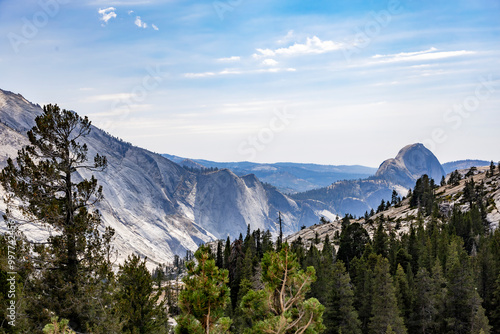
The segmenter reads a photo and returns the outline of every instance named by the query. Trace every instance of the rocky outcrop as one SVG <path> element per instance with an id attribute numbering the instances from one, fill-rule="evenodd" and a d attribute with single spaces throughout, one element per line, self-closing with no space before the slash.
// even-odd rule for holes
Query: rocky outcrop
<path id="1" fill-rule="evenodd" d="M 417 144 L 408 145 L 401 149 L 396 157 L 385 161 L 381 165 L 375 175 L 376 177 L 395 184 L 400 185 L 406 188 L 410 188 L 414 186 L 417 179 L 426 174 L 431 178 L 435 180 L 436 183 L 440 182 L 441 178 L 446 175 L 442 166 L 433 153 L 422 144 L 416 143 Z"/>
<path id="2" fill-rule="evenodd" d="M 97 206 L 105 224 L 116 229 L 115 246 L 118 252 L 119 262 L 133 252 L 149 258 L 150 264 L 171 262 L 175 254 L 184 255 L 187 250 L 196 250 L 200 243 L 229 236 L 233 239 L 246 232 L 248 224 L 253 229 L 269 230 L 274 233 L 278 232 L 277 222 L 278 212 L 282 213 L 285 234 L 296 232 L 301 225 L 309 226 L 317 222 L 322 215 L 333 215 L 324 204 L 294 201 L 271 186 L 262 184 L 255 175 L 238 176 L 226 169 L 208 173 L 193 173 L 164 157 L 120 140 L 95 127 L 85 141 L 89 150 L 88 154 L 91 158 L 97 153 L 107 156 L 108 168 L 103 172 L 94 174 L 104 190 L 104 200 Z M 26 131 L 34 125 L 34 118 L 42 112 L 40 106 L 29 103 L 20 95 L 0 90 L 0 166 L 9 157 L 16 157 L 18 149 L 27 144 Z M 28 224 L 23 227 L 29 237 L 38 239 L 48 234 L 46 230 Z M 90 173 L 83 172 L 81 177 L 90 178 Z M 6 210 L 0 200 L 0 211 Z M 0 230 L 5 229 L 1 224 Z"/>

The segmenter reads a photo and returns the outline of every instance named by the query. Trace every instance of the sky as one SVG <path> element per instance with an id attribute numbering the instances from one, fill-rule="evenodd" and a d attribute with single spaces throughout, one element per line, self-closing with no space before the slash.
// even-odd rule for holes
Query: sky
<path id="1" fill-rule="evenodd" d="M 432 151 L 442 163 L 462 159 L 500 160 L 500 1 L 496 0 L 418 0 L 328 0 L 218 0 L 214 1 L 164 0 L 0 0 L 0 88 L 22 94 L 28 100 L 41 105 L 52 103 L 88 116 L 93 124 L 126 141 L 155 152 L 218 161 L 295 162 L 329 164 L 357 164 L 376 167 L 384 160 L 395 156 L 404 145 L 420 142 Z"/>

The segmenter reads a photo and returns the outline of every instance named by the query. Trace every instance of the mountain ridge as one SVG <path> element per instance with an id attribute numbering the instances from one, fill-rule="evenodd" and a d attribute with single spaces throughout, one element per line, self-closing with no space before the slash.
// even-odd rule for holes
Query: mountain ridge
<path id="1" fill-rule="evenodd" d="M 327 205 L 338 214 L 345 214 L 347 213 L 359 216 L 378 207 L 382 200 L 390 200 L 394 189 L 401 197 L 405 196 L 410 188 L 414 186 L 416 179 L 424 174 L 433 174 L 439 178 L 436 182 L 440 181 L 441 177 L 445 175 L 441 165 L 433 153 L 426 148 L 423 144 L 417 143 L 405 146 L 400 150 L 395 158 L 385 160 L 380 166 L 375 175 L 365 179 L 341 181 L 334 183 L 330 186 L 298 194 L 291 195 L 291 197 L 298 200 L 307 198 L 311 199 L 315 199 Z"/>
<path id="2" fill-rule="evenodd" d="M 227 168 L 232 170 L 236 175 L 241 176 L 253 173 L 263 182 L 269 183 L 275 186 L 281 191 L 287 193 L 296 193 L 323 187 L 340 180 L 365 178 L 371 176 L 376 172 L 376 168 L 369 167 L 358 165 L 325 165 L 306 163 L 292 163 L 288 162 L 266 163 L 256 163 L 247 161 L 237 162 L 218 162 L 201 159 L 186 158 L 168 154 L 161 154 L 169 159 L 181 165 L 185 165 L 192 168 Z"/>
<path id="3" fill-rule="evenodd" d="M 88 156 L 91 157 L 98 153 L 108 158 L 108 168 L 103 172 L 94 174 L 103 187 L 104 199 L 97 207 L 102 215 L 103 222 L 116 230 L 115 246 L 118 253 L 118 262 L 122 261 L 131 253 L 147 256 L 151 265 L 172 261 L 175 254 L 182 255 L 188 250 L 194 251 L 202 243 L 229 236 L 234 239 L 246 231 L 247 225 L 251 225 L 252 229 L 262 228 L 276 234 L 278 230 L 276 219 L 282 211 L 284 233 L 292 233 L 302 225 L 310 225 L 316 222 L 327 209 L 317 203 L 299 202 L 291 199 L 274 188 L 261 183 L 256 177 L 248 176 L 243 178 L 226 169 L 205 173 L 193 173 L 162 156 L 118 139 L 102 130 L 92 126 L 92 131 L 84 141 L 88 147 Z M 4 134 L 0 139 L 0 167 L 5 166 L 7 157 L 17 157 L 17 150 L 28 143 L 25 132 L 34 125 L 34 118 L 43 112 L 39 106 L 31 103 L 18 94 L 0 90 L 0 133 Z M 52 232 L 35 225 L 25 225 L 24 229 L 29 237 L 42 239 Z M 82 172 L 81 177 L 90 178 L 91 172 Z M 5 204 L 0 202 L 0 212 L 5 210 Z M 0 229 L 7 228 L 1 224 Z"/>
<path id="4" fill-rule="evenodd" d="M 441 214 L 447 216 L 455 206 L 465 213 L 468 209 L 468 203 L 464 203 L 463 192 L 466 183 L 473 179 L 476 184 L 484 182 L 486 189 L 485 198 L 490 198 L 488 212 L 486 219 L 491 229 L 495 229 L 499 228 L 500 215 L 500 175 L 498 171 L 493 176 L 487 176 L 488 167 L 480 167 L 475 175 L 471 177 L 462 179 L 458 184 L 440 186 L 435 189 L 436 197 L 439 203 L 438 206 Z M 372 237 L 378 225 L 374 223 L 380 219 L 383 220 L 386 231 L 395 231 L 398 233 L 408 233 L 411 224 L 416 224 L 419 220 L 419 208 L 411 207 L 409 198 L 396 205 L 375 214 L 367 219 L 360 217 L 356 219 L 351 219 L 350 223 L 358 223 L 366 229 L 370 236 Z M 342 226 L 341 218 L 324 223 L 312 225 L 286 237 L 286 240 L 291 243 L 300 237 L 305 244 L 306 249 L 311 246 L 316 238 L 320 240 L 320 244 L 316 245 L 321 251 L 323 241 L 328 234 L 330 240 L 337 240 L 336 232 L 340 234 Z M 423 217 L 425 223 L 430 222 L 431 216 Z M 465 174 L 468 170 L 460 170 L 461 174 Z"/>

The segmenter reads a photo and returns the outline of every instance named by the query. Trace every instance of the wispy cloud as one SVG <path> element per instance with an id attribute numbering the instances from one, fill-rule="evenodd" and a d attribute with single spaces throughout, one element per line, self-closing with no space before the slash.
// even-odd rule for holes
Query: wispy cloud
<path id="1" fill-rule="evenodd" d="M 304 44 L 296 43 L 288 47 L 284 48 L 280 48 L 273 50 L 268 48 L 266 49 L 256 49 L 260 53 L 254 54 L 255 58 L 275 56 L 276 55 L 282 55 L 291 56 L 309 54 L 321 54 L 333 51 L 340 50 L 344 44 L 328 40 L 323 41 L 316 36 L 309 38 L 309 36 Z"/>
<path id="2" fill-rule="evenodd" d="M 155 24 L 152 24 L 152 28 L 156 31 L 160 30 L 159 29 Z"/>
<path id="3" fill-rule="evenodd" d="M 143 22 L 140 17 L 141 16 L 137 16 L 134 22 L 134 24 L 140 28 L 145 28 L 143 29 L 147 28 L 147 23 Z"/>
<path id="4" fill-rule="evenodd" d="M 382 62 L 390 63 L 394 62 L 417 61 L 424 61 L 431 60 L 442 59 L 461 56 L 466 55 L 474 54 L 477 52 L 473 51 L 462 50 L 456 51 L 440 51 L 433 47 L 427 50 L 414 52 L 405 52 L 396 54 L 392 54 L 382 55 L 378 54 L 372 57 L 374 59 L 378 59 Z"/>
<path id="5" fill-rule="evenodd" d="M 103 9 L 99 9 L 98 12 L 101 16 L 100 21 L 101 19 L 104 23 L 103 25 L 107 24 L 110 19 L 118 17 L 117 16 L 117 14 L 115 12 L 116 8 L 112 7 L 110 7 Z"/>
<path id="6" fill-rule="evenodd" d="M 185 73 L 183 77 L 190 78 L 201 78 L 218 76 L 227 75 L 253 74 L 256 73 L 266 73 L 289 72 L 294 72 L 297 70 L 294 68 L 265 68 L 267 69 L 245 70 L 231 69 L 227 69 L 217 72 L 211 72 L 189 73 Z"/>
<path id="7" fill-rule="evenodd" d="M 287 34 L 282 38 L 277 41 L 278 44 L 283 44 L 287 43 L 291 40 L 293 39 L 294 35 L 294 30 L 289 30 Z"/>
<path id="8" fill-rule="evenodd" d="M 241 59 L 241 57 L 237 56 L 233 56 L 229 57 L 223 58 L 218 58 L 217 61 L 224 62 L 233 62 L 240 61 Z"/>

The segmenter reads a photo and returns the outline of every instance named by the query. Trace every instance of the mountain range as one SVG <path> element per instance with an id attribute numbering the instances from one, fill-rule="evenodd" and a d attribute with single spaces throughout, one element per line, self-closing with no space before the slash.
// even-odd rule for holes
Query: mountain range
<path id="1" fill-rule="evenodd" d="M 341 180 L 360 179 L 374 175 L 377 169 L 375 168 L 357 165 L 326 165 L 282 162 L 278 163 L 231 162 L 217 162 L 200 159 L 194 159 L 184 158 L 173 155 L 163 154 L 163 156 L 183 166 L 191 168 L 217 168 L 221 169 L 226 168 L 232 170 L 236 175 L 241 176 L 249 174 L 254 174 L 263 182 L 269 183 L 278 188 L 278 190 L 284 193 L 296 193 L 314 189 L 324 187 Z"/>
<path id="2" fill-rule="evenodd" d="M 188 250 L 194 251 L 201 243 L 229 236 L 234 239 L 246 231 L 248 225 L 253 229 L 269 230 L 276 236 L 279 230 L 277 218 L 280 212 L 283 219 L 283 233 L 287 235 L 317 223 L 321 217 L 331 220 L 346 213 L 361 215 L 372 208 L 376 208 L 382 199 L 390 199 L 393 189 L 403 196 L 421 174 L 427 174 L 439 180 L 445 173 L 437 158 L 421 144 L 412 144 L 403 148 L 395 158 L 386 160 L 377 170 L 361 166 L 326 166 L 310 164 L 279 163 L 275 164 L 258 164 L 249 162 L 231 163 L 217 163 L 204 160 L 193 160 L 172 156 L 156 154 L 123 141 L 94 126 L 89 136 L 85 138 L 90 158 L 97 153 L 107 156 L 108 168 L 103 172 L 95 174 L 104 191 L 104 200 L 97 206 L 102 216 L 103 222 L 116 230 L 115 246 L 119 263 L 132 252 L 148 257 L 151 266 L 172 261 L 175 254 L 182 255 Z M 0 90 L 0 167 L 4 167 L 8 157 L 15 157 L 19 149 L 28 143 L 26 133 L 34 124 L 34 118 L 42 113 L 41 107 L 28 101 L 19 94 Z M 26 224 L 21 227 L 30 239 L 42 240 L 54 231 L 37 225 Z M 334 182 L 327 187 L 289 194 L 312 186 L 316 187 Z M 0 200 L 0 211 L 5 210 L 5 205 Z M 82 177 L 90 177 L 90 173 L 82 173 Z"/>
<path id="3" fill-rule="evenodd" d="M 313 224 L 323 216 L 333 219 L 336 215 L 317 201 L 296 201 L 278 191 L 275 187 L 261 182 L 252 174 L 239 177 L 227 168 L 207 173 L 197 173 L 191 172 L 165 157 L 122 141 L 97 128 L 93 127 L 89 136 L 84 139 L 89 149 L 89 158 L 98 153 L 108 158 L 108 169 L 95 175 L 104 190 L 104 200 L 97 205 L 102 216 L 103 222 L 116 230 L 116 238 L 114 242 L 120 262 L 132 252 L 148 257 L 151 263 L 162 263 L 171 262 L 175 254 L 183 255 L 188 250 L 196 250 L 200 243 L 229 236 L 234 239 L 246 231 L 248 224 L 253 229 L 269 230 L 276 235 L 279 229 L 277 221 L 279 211 L 283 217 L 283 233 L 288 234 L 298 230 L 300 226 Z M 28 144 L 26 133 L 34 124 L 35 117 L 43 112 L 40 106 L 31 103 L 18 94 L 0 90 L 0 167 L 5 166 L 8 157 L 16 157 L 18 149 Z M 21 226 L 30 239 L 41 240 L 53 232 L 46 228 L 28 224 Z M 84 173 L 81 177 L 90 177 L 90 173 Z M 2 201 L 0 211 L 6 209 Z"/>
<path id="4" fill-rule="evenodd" d="M 385 221 L 385 226 L 386 230 L 396 231 L 396 233 L 408 232 L 411 224 L 417 224 L 419 219 L 423 219 L 426 223 L 435 218 L 429 215 L 423 217 L 418 215 L 419 207 L 410 207 L 410 199 L 405 199 L 400 203 L 373 215 L 367 221 L 363 216 L 357 219 L 351 220 L 351 223 L 357 222 L 363 226 L 372 237 L 375 232 L 377 225 L 378 218 L 383 218 Z M 479 167 L 472 177 L 475 183 L 484 185 L 484 197 L 487 203 L 487 213 L 485 219 L 488 222 L 491 229 L 496 229 L 499 227 L 500 215 L 500 189 L 498 186 L 500 183 L 500 174 L 490 175 L 486 173 L 489 169 L 488 167 Z M 439 210 L 444 217 L 449 217 L 454 207 L 459 208 L 463 212 L 469 211 L 470 206 L 465 199 L 464 194 L 464 188 L 471 177 L 465 177 L 456 184 L 441 186 L 435 189 L 435 192 Z M 342 223 L 339 218 L 338 220 L 321 224 L 317 224 L 301 230 L 291 235 L 287 236 L 287 240 L 291 243 L 299 238 L 305 243 L 306 249 L 319 238 L 320 244 L 316 246 L 321 250 L 323 241 L 328 234 L 330 240 L 335 240 L 337 233 L 341 233 Z M 460 175 L 465 175 L 469 170 L 469 164 L 465 164 L 465 169 L 459 169 Z"/>
<path id="5" fill-rule="evenodd" d="M 401 149 L 395 158 L 385 160 L 380 166 L 375 175 L 365 179 L 359 180 L 349 180 L 337 182 L 327 187 L 292 195 L 292 198 L 299 200 L 303 199 L 316 200 L 324 203 L 335 212 L 342 213 L 348 213 L 359 216 L 372 209 L 378 207 L 382 200 L 390 200 L 392 195 L 393 190 L 396 190 L 400 197 L 406 196 L 410 188 L 414 186 L 416 180 L 425 173 L 439 182 L 442 177 L 446 175 L 443 168 L 436 157 L 422 143 L 408 145 Z"/>

